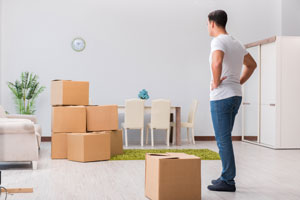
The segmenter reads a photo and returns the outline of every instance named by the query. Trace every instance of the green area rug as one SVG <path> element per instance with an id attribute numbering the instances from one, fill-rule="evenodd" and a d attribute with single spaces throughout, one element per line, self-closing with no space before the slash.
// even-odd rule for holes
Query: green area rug
<path id="1" fill-rule="evenodd" d="M 219 154 L 215 152 L 208 149 L 126 149 L 128 150 L 124 150 L 124 154 L 115 156 L 112 157 L 111 160 L 145 160 L 145 154 L 148 153 L 164 153 L 169 152 L 184 153 L 197 156 L 201 158 L 201 160 L 220 160 Z"/>

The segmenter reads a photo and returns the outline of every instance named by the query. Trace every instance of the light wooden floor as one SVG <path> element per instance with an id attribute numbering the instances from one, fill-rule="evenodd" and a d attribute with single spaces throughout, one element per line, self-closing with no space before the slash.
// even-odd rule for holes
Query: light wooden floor
<path id="1" fill-rule="evenodd" d="M 1 164 L 2 176 L 2 185 L 9 187 L 34 187 L 34 193 L 30 194 L 16 194 L 8 196 L 8 200 L 14 199 L 57 200 L 92 200 L 96 199 L 111 200 L 139 200 L 146 199 L 144 196 L 144 161 L 111 161 L 87 163 L 80 163 L 63 160 L 50 160 L 50 143 L 42 143 L 40 154 L 40 160 L 38 164 L 38 170 L 31 170 L 29 164 L 8 165 L 4 163 Z M 220 173 L 221 165 L 220 161 L 202 161 L 202 194 L 203 200 L 300 200 L 300 150 L 274 150 L 240 142 L 234 142 L 237 166 L 237 193 L 224 193 L 208 191 L 206 188 L 212 178 L 217 178 Z M 184 145 L 179 148 L 208 148 L 217 151 L 215 142 L 197 142 L 197 145 Z M 141 148 L 138 146 L 130 146 L 130 148 Z M 156 146 L 156 148 L 162 148 L 167 146 Z M 2 194 L 0 199 L 4 199 Z"/>

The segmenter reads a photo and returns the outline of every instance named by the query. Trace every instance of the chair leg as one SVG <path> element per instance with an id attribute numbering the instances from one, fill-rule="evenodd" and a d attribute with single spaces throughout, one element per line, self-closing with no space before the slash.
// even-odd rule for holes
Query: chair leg
<path id="1" fill-rule="evenodd" d="M 187 135 L 188 143 L 190 143 L 190 139 L 189 128 L 187 128 Z"/>
<path id="2" fill-rule="evenodd" d="M 141 145 L 143 148 L 144 142 L 143 144 L 144 140 L 143 138 L 144 134 L 144 129 L 142 127 L 141 132 Z"/>
<path id="3" fill-rule="evenodd" d="M 32 169 L 35 170 L 37 169 L 37 161 L 32 161 Z"/>
<path id="4" fill-rule="evenodd" d="M 177 131 L 176 133 L 176 127 L 173 127 L 173 136 L 172 134 L 173 137 L 172 144 L 175 145 L 176 135 Z"/>
<path id="5" fill-rule="evenodd" d="M 170 129 L 167 129 L 167 146 L 170 146 L 169 142 L 170 136 Z"/>
<path id="6" fill-rule="evenodd" d="M 166 146 L 168 143 L 168 134 L 166 134 Z"/>
<path id="7" fill-rule="evenodd" d="M 149 127 L 146 127 L 146 144 L 148 144 L 148 139 L 149 131 Z"/>
<path id="8" fill-rule="evenodd" d="M 194 128 L 192 128 L 192 141 L 194 145 L 195 143 L 195 137 L 194 132 Z"/>
<path id="9" fill-rule="evenodd" d="M 128 147 L 128 139 L 127 128 L 125 128 L 125 146 Z"/>
<path id="10" fill-rule="evenodd" d="M 154 130 L 155 129 L 151 128 L 151 145 L 154 146 Z"/>

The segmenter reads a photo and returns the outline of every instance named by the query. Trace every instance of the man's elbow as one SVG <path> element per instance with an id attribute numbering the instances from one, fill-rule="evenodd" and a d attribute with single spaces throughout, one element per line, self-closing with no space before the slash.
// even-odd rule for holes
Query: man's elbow
<path id="1" fill-rule="evenodd" d="M 247 63 L 243 64 L 250 70 L 254 70 L 253 71 L 257 68 L 257 63 L 255 62 L 251 62 L 253 63 Z"/>
<path id="2" fill-rule="evenodd" d="M 253 69 L 254 71 L 257 67 L 257 63 L 255 61 L 253 64 Z"/>
<path id="3" fill-rule="evenodd" d="M 254 60 L 254 67 L 253 65 L 254 69 L 256 69 L 257 65 L 257 64 Z"/>
<path id="4" fill-rule="evenodd" d="M 255 62 L 254 62 L 250 64 L 249 67 L 251 69 L 254 71 L 257 67 L 257 63 Z"/>

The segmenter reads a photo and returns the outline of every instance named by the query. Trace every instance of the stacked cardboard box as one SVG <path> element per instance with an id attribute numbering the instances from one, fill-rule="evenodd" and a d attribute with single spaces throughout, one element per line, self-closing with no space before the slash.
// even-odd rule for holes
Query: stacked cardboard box
<path id="1" fill-rule="evenodd" d="M 51 94 L 52 116 L 52 140 L 51 155 L 53 159 L 67 159 L 67 136 L 69 133 L 76 132 L 80 133 L 82 132 L 86 132 L 86 110 L 84 106 L 89 104 L 89 82 L 73 81 L 55 80 L 51 82 Z"/>
<path id="2" fill-rule="evenodd" d="M 123 154 L 123 148 L 122 131 L 118 129 L 118 109 L 116 105 L 106 106 L 89 106 L 89 82 L 55 80 L 53 80 L 51 84 L 52 123 L 52 144 L 51 153 L 52 159 L 67 159 L 82 162 L 104 160 L 109 160 L 112 154 L 113 155 Z"/>
<path id="3" fill-rule="evenodd" d="M 110 151 L 110 134 L 105 132 L 103 133 L 82 133 L 84 134 L 77 133 L 69 134 L 68 137 L 68 160 L 78 161 L 83 162 L 93 161 L 104 160 L 109 160 L 111 156 Z"/>

